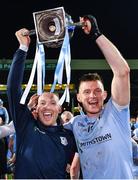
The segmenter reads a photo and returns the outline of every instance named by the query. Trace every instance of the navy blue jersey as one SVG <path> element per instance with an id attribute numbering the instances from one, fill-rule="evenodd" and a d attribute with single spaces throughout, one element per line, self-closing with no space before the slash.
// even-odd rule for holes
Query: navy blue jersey
<path id="1" fill-rule="evenodd" d="M 71 163 L 73 157 L 76 150 L 76 146 L 75 142 L 74 137 L 71 131 L 63 129 L 63 126 L 51 126 L 47 127 L 43 125 L 40 121 L 34 119 L 31 113 L 26 105 L 22 105 L 19 103 L 22 94 L 21 85 L 23 78 L 24 67 L 24 63 L 27 53 L 19 49 L 15 53 L 9 74 L 8 78 L 7 89 L 9 105 L 11 115 L 14 122 L 16 133 L 16 161 L 15 178 L 22 179 L 32 179 L 30 178 L 37 179 L 66 179 L 66 169 L 67 163 Z"/>

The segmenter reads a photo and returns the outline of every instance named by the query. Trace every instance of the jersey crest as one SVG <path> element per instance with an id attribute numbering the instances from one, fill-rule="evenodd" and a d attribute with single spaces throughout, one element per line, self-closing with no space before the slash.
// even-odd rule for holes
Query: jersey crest
<path id="1" fill-rule="evenodd" d="M 66 138 L 67 137 L 60 137 L 61 141 L 61 145 L 62 143 L 65 147 L 68 143 L 68 142 Z"/>

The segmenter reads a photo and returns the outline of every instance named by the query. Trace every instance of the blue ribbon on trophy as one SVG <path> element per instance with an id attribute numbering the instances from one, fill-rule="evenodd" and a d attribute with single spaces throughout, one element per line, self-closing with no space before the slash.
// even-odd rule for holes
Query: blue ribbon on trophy
<path id="1" fill-rule="evenodd" d="M 25 104 L 26 99 L 31 88 L 33 83 L 36 70 L 37 67 L 37 93 L 39 95 L 43 92 L 43 88 L 45 83 L 45 53 L 43 44 L 37 44 L 36 47 L 36 51 L 33 65 L 29 80 L 25 89 L 21 98 L 20 102 L 21 104 Z"/>
<path id="2" fill-rule="evenodd" d="M 70 46 L 68 30 L 68 27 L 66 27 L 66 30 L 64 39 L 61 49 L 59 57 L 55 71 L 54 77 L 54 81 L 51 89 L 51 92 L 54 92 L 56 84 L 59 83 L 57 84 L 62 84 L 63 76 L 64 65 L 65 63 L 66 75 L 67 81 L 67 85 L 63 94 L 61 98 L 60 99 L 59 104 L 62 105 L 65 99 L 67 101 L 65 102 L 70 102 L 69 90 L 69 86 L 71 77 L 71 69 L 70 65 L 71 59 Z"/>
<path id="3" fill-rule="evenodd" d="M 30 90 L 33 83 L 36 67 L 37 69 L 37 93 L 38 95 L 42 94 L 43 90 L 44 90 L 45 78 L 45 55 L 44 48 L 43 44 L 47 46 L 47 47 L 56 48 L 62 46 L 61 49 L 59 57 L 55 71 L 53 84 L 50 92 L 54 92 L 57 83 L 62 84 L 63 76 L 64 64 L 65 66 L 67 82 L 67 85 L 62 96 L 59 102 L 61 106 L 65 100 L 68 104 L 70 101 L 70 97 L 69 88 L 71 77 L 71 67 L 70 63 L 71 63 L 70 43 L 70 39 L 73 35 L 75 27 L 82 27 L 82 25 L 80 22 L 76 23 L 73 23 L 71 16 L 66 13 L 65 12 L 63 7 L 58 7 L 60 8 L 56 8 L 42 11 L 36 12 L 33 13 L 34 22 L 35 26 L 35 30 L 30 30 L 29 35 L 31 35 L 36 34 L 37 38 L 36 52 L 35 55 L 34 62 L 29 80 L 20 102 L 22 104 L 24 104 L 28 94 Z"/>
<path id="4" fill-rule="evenodd" d="M 45 57 L 45 53 L 43 44 L 37 44 L 38 48 L 37 54 L 38 58 L 37 65 L 37 94 L 40 95 L 43 93 L 45 82 L 45 62 L 46 64 Z"/>

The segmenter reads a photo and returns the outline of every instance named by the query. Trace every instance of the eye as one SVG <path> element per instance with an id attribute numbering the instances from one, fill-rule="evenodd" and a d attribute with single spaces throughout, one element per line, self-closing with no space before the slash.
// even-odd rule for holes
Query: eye
<path id="1" fill-rule="evenodd" d="M 51 104 L 54 105 L 57 103 L 55 101 L 51 101 Z"/>
<path id="2" fill-rule="evenodd" d="M 41 103 L 40 101 L 40 105 L 45 105 L 45 102 L 42 101 Z"/>
<path id="3" fill-rule="evenodd" d="M 98 94 L 102 92 L 102 90 L 101 89 L 97 89 L 93 92 L 97 94 Z"/>
<path id="4" fill-rule="evenodd" d="M 84 94 L 89 94 L 90 92 L 90 90 L 86 90 L 85 89 Z"/>

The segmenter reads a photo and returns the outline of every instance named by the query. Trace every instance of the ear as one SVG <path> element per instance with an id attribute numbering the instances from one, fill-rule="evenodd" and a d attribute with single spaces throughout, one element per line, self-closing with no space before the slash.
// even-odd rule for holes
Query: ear
<path id="1" fill-rule="evenodd" d="M 107 97 L 107 91 L 104 91 L 104 96 L 103 94 L 104 101 Z"/>
<path id="2" fill-rule="evenodd" d="M 77 97 L 78 102 L 81 102 L 81 98 L 79 93 L 78 92 Z"/>

